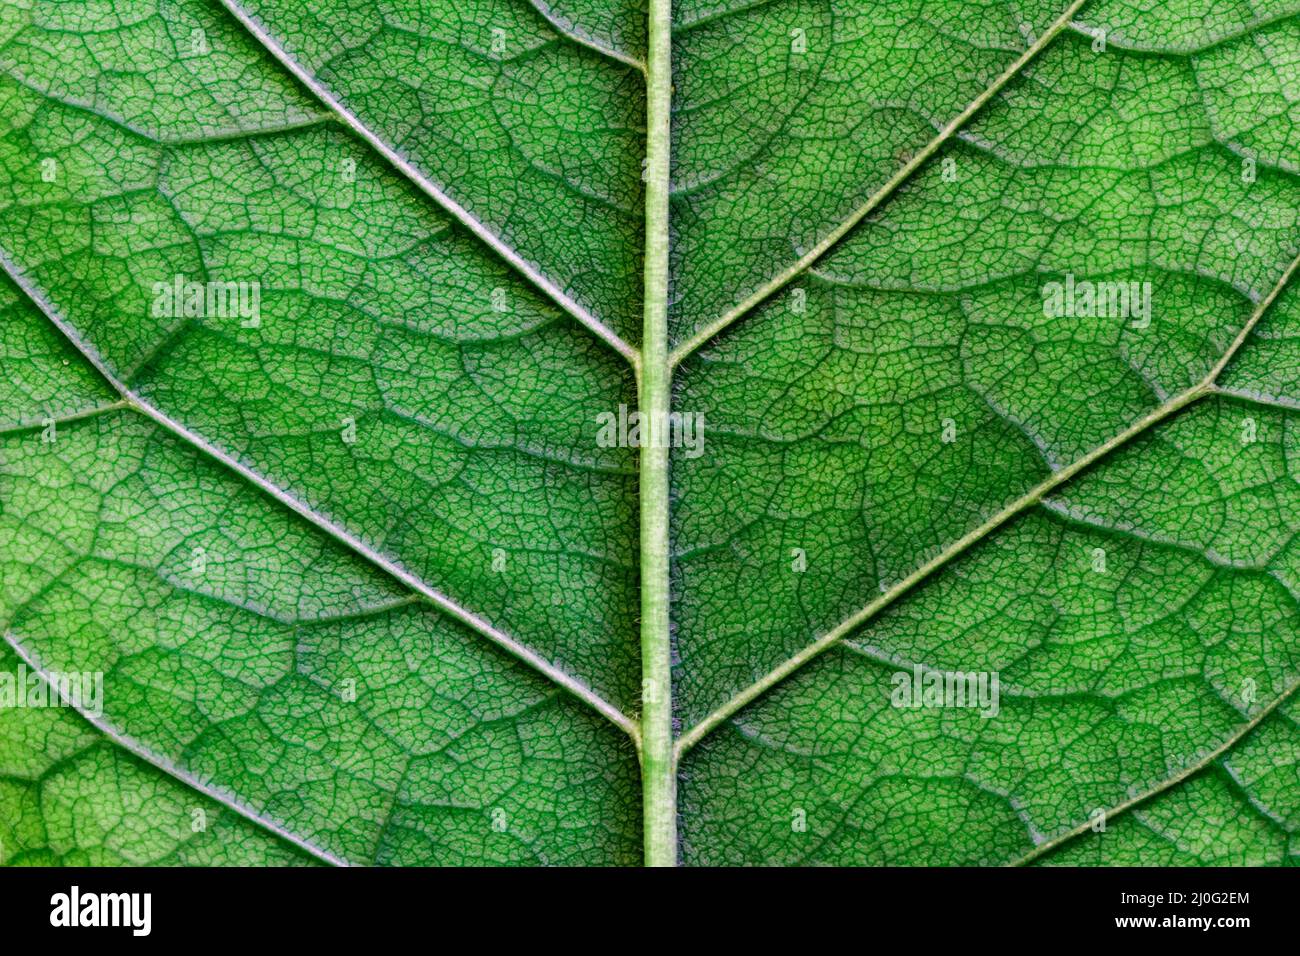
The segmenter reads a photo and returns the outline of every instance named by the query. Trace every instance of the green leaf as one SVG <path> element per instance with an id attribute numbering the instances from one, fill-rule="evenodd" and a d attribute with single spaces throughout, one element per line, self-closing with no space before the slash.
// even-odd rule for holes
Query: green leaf
<path id="1" fill-rule="evenodd" d="M 1252 864 L 1293 862 L 1300 819 L 1300 550 L 1299 354 L 1300 154 L 1300 7 L 1219 0 L 851 3 L 745 2 L 136 0 L 106 5 L 36 1 L 0 15 L 0 453 L 0 674 L 40 674 L 46 707 L 0 706 L 0 859 L 35 864 Z M 674 412 L 636 441 L 608 423 Z M 68 675 L 102 678 L 102 701 L 71 694 Z"/>
<path id="2" fill-rule="evenodd" d="M 179 782 L 97 732 L 73 712 L 55 708 L 24 710 L 5 708 L 0 716 L 0 803 L 6 811 L 0 822 L 0 859 L 5 865 L 136 866 L 300 865 L 313 863 L 313 857 L 238 815 L 230 807 L 211 797 L 197 781 Z M 9 674 L 20 674 L 24 665 L 8 646 L 0 648 L 0 663 Z"/>

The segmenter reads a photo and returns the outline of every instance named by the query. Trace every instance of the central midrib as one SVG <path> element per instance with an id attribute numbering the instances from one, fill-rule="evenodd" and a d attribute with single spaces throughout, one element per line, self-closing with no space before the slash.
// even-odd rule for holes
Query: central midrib
<path id="1" fill-rule="evenodd" d="M 668 442 L 653 432 L 670 409 L 674 369 L 688 356 L 723 329 L 744 317 L 837 243 L 859 221 L 888 198 L 1042 50 L 1053 41 L 1087 0 L 1072 0 L 1047 30 L 860 207 L 831 231 L 815 247 L 727 313 L 670 350 L 667 323 L 669 284 L 668 259 L 671 127 L 671 0 L 650 0 L 647 13 L 647 62 L 627 61 L 629 65 L 643 72 L 646 84 L 645 228 L 642 348 L 626 342 L 498 238 L 382 139 L 304 68 L 235 0 L 220 0 L 230 13 L 322 103 L 428 196 L 458 219 L 531 283 L 627 360 L 635 371 L 644 440 L 640 449 L 639 519 L 642 698 L 639 722 L 629 719 L 611 705 L 511 641 L 504 646 L 568 688 L 630 734 L 638 747 L 642 777 L 645 863 L 668 866 L 676 864 L 676 773 L 681 752 L 715 725 L 717 719 L 746 703 L 754 687 L 744 690 L 680 740 L 674 742 L 672 721 Z M 786 663 L 799 667 L 802 654 Z"/>
<path id="2" fill-rule="evenodd" d="M 669 456 L 667 435 L 658 434 L 670 408 L 672 371 L 668 351 L 669 233 L 671 80 L 671 0 L 650 0 L 648 17 L 646 174 L 645 198 L 644 315 L 640 360 L 636 365 L 638 397 L 642 434 L 639 477 L 642 704 L 640 727 L 644 861 L 647 866 L 674 866 L 677 861 L 676 761 L 673 741 L 669 589 Z"/>

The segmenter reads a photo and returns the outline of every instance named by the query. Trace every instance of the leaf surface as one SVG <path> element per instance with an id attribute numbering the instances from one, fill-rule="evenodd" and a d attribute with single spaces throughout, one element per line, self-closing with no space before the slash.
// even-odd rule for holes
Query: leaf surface
<path id="1" fill-rule="evenodd" d="M 1297 302 L 1290 284 L 1300 250 L 1300 10 L 1208 0 L 860 4 L 779 0 L 762 4 L 495 0 L 326 3 L 139 0 L 13 8 L 0 23 L 0 357 L 1 670 L 103 674 L 104 711 L 0 710 L 0 839 L 9 862 L 508 864 L 950 864 L 1285 863 L 1300 817 L 1295 691 L 1300 682 Z M 703 420 L 703 446 L 658 455 L 598 424 L 667 405 Z M 994 675 L 1001 695 L 992 709 L 898 705 L 899 676 Z M 257 316 L 158 307 L 163 290 L 191 283 L 257 283 Z M 1048 289 L 1083 284 L 1132 291 L 1124 307 L 1048 309 Z"/>

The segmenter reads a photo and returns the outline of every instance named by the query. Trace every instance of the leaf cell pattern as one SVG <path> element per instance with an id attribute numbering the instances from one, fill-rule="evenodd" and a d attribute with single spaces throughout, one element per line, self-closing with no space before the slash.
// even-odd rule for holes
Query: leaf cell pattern
<path id="1" fill-rule="evenodd" d="M 850 3 L 845 0 L 473 0 L 30 2 L 0 16 L 0 669 L 17 695 L 79 673 L 102 675 L 102 706 L 0 706 L 0 862 L 17 865 L 453 865 L 805 864 L 1266 865 L 1294 863 L 1300 818 L 1300 350 L 1300 5 L 1219 0 Z M 599 426 L 659 403 L 703 423 L 699 449 L 672 448 L 662 472 L 627 433 L 605 441 Z M 997 681 L 992 707 L 899 705 L 901 683 L 959 676 Z M 671 660 L 671 688 L 649 678 Z M 671 601 L 666 625 L 646 610 Z"/>

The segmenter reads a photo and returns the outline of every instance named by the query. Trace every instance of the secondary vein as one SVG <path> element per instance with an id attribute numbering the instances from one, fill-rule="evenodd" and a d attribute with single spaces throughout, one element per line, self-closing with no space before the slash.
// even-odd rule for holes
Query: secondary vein
<path id="1" fill-rule="evenodd" d="M 1088 0 L 1074 0 L 1070 5 L 1019 58 L 1010 65 L 981 93 L 881 187 L 801 257 L 738 304 L 673 349 L 669 363 L 675 367 L 719 333 L 737 321 L 786 285 L 823 256 L 863 219 L 878 207 L 902 185 L 953 136 L 1069 25 L 1074 16 Z"/>
<path id="2" fill-rule="evenodd" d="M 965 534 L 876 598 L 842 621 L 832 629 L 721 705 L 678 739 L 676 746 L 678 757 L 697 743 L 721 723 L 873 618 L 930 576 L 1023 512 L 1036 505 L 1047 495 L 1116 450 L 1187 407 L 1206 397 L 1219 394 L 1217 379 L 1270 307 L 1300 269 L 1300 254 L 1290 263 L 1267 295 L 1257 305 L 1232 342 L 1201 381 L 1157 407 L 1105 442 L 1067 466 L 1057 471 L 975 528 Z"/>
<path id="3" fill-rule="evenodd" d="M 21 645 L 14 633 L 6 628 L 3 633 L 4 639 L 32 673 L 39 674 L 42 680 L 59 694 L 65 705 L 71 707 L 115 745 L 131 753 L 194 790 L 229 808 L 258 826 L 325 863 L 336 866 L 348 866 L 346 861 L 293 832 L 279 823 L 244 803 L 232 793 L 213 787 L 211 783 L 182 768 L 136 739 L 125 734 L 103 719 L 87 713 L 72 700 L 62 696 L 59 682 L 50 680 L 48 670 Z"/>
<path id="4" fill-rule="evenodd" d="M 65 321 L 45 295 L 22 272 L 4 250 L 0 249 L 0 267 L 66 339 L 100 374 L 119 395 L 124 405 L 145 416 L 204 455 L 217 461 L 413 591 L 448 615 L 533 668 L 593 708 L 639 742 L 638 724 L 592 689 L 481 616 L 465 608 L 359 538 L 349 531 L 165 413 L 126 385 L 70 324 Z"/>
<path id="5" fill-rule="evenodd" d="M 611 46 L 604 45 L 593 38 L 582 33 L 573 26 L 562 22 L 546 5 L 542 0 L 529 0 L 530 4 L 542 18 L 564 38 L 576 44 L 638 71 L 644 76 L 647 70 L 645 63 Z"/>
<path id="6" fill-rule="evenodd" d="M 223 6 L 247 30 L 250 35 L 304 86 L 312 95 L 389 162 L 398 172 L 468 229 L 532 284 L 586 328 L 635 366 L 639 357 L 638 351 L 503 241 L 367 126 L 330 91 L 296 61 L 263 25 L 232 0 L 220 0 Z"/>
<path id="7" fill-rule="evenodd" d="M 1105 819 L 1110 821 L 1180 783 L 1199 772 L 1223 756 L 1237 744 L 1257 728 L 1259 724 L 1285 702 L 1293 697 L 1300 688 L 1300 679 L 1297 679 L 1272 701 L 1235 733 L 1197 760 L 1145 791 L 1106 810 Z M 1038 859 L 1057 847 L 1064 844 L 1089 831 L 1094 823 L 1090 820 L 1047 840 L 1008 865 L 1021 866 Z"/>

